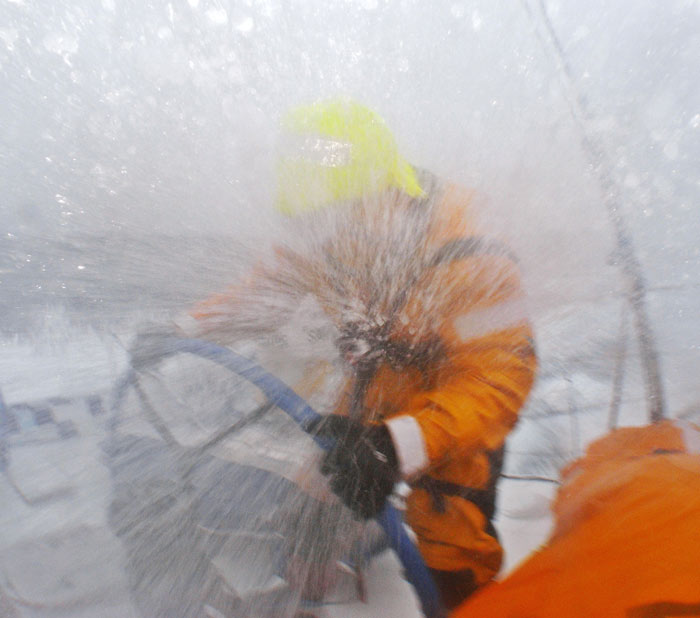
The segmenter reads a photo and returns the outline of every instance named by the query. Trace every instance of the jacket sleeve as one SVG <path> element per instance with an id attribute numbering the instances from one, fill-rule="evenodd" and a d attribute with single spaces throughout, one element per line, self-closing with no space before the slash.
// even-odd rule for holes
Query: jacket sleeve
<path id="1" fill-rule="evenodd" d="M 198 303 L 185 314 L 173 321 L 185 335 L 195 337 L 212 337 L 224 343 L 231 342 L 242 336 L 266 334 L 275 330 L 285 320 L 307 291 L 308 283 L 300 278 L 299 273 L 306 272 L 297 262 L 303 258 L 278 247 L 269 259 L 261 259 L 239 283 Z"/>
<path id="2" fill-rule="evenodd" d="M 468 285 L 453 287 L 453 293 L 466 299 L 442 308 L 440 334 L 445 356 L 431 370 L 433 387 L 414 396 L 401 414 L 389 421 L 404 475 L 408 476 L 445 462 L 455 455 L 499 448 L 513 426 L 534 382 L 536 362 L 532 331 L 526 316 L 524 299 L 513 266 L 502 264 L 506 258 L 483 257 L 464 260 L 450 267 L 450 279 L 457 277 Z M 474 285 L 468 269 L 480 269 L 480 277 L 485 278 L 484 285 Z M 494 283 L 503 272 L 503 267 L 511 273 L 499 282 Z M 474 297 L 481 295 L 479 302 L 470 302 Z"/>
<path id="3" fill-rule="evenodd" d="M 537 365 L 532 331 L 527 314 L 525 297 L 521 284 L 518 266 L 507 250 L 500 254 L 492 251 L 452 261 L 436 268 L 418 285 L 424 289 L 415 302 L 407 306 L 404 322 L 411 324 L 422 321 L 429 315 L 444 350 L 443 358 L 429 368 L 431 387 L 415 395 L 401 413 L 387 422 L 398 452 L 403 475 L 409 477 L 467 453 L 495 449 L 501 446 L 514 425 L 533 384 Z M 442 243 L 470 236 L 456 207 L 441 221 L 449 223 L 437 232 Z M 431 299 L 422 305 L 421 297 Z"/>

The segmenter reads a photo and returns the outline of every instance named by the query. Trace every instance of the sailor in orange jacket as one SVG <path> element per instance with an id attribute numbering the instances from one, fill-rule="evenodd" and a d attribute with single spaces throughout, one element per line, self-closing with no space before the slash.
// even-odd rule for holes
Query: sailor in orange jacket
<path id="1" fill-rule="evenodd" d="M 491 584 L 453 613 L 454 618 L 587 618 L 593 616 L 612 618 L 668 618 L 680 616 L 700 616 L 700 428 L 686 421 L 665 421 L 655 425 L 619 429 L 592 444 L 584 457 L 568 466 L 562 473 L 562 485 L 554 502 L 555 528 L 549 542 L 502 582 Z"/>
<path id="2" fill-rule="evenodd" d="M 357 515 L 367 519 L 380 511 L 397 481 L 404 479 L 413 489 L 407 501 L 407 521 L 417 535 L 419 548 L 450 607 L 493 578 L 501 566 L 502 550 L 492 523 L 496 490 L 506 436 L 512 429 L 533 382 L 536 360 L 516 261 L 504 245 L 478 232 L 469 193 L 423 172 L 417 172 L 399 156 L 392 135 L 380 117 L 363 106 L 349 101 L 332 101 L 296 108 L 283 122 L 293 147 L 280 160 L 278 205 L 282 211 L 293 214 L 294 240 L 276 251 L 273 265 L 260 266 L 245 285 L 206 301 L 192 313 L 197 323 L 196 335 L 216 338 L 237 327 L 242 303 L 270 305 L 270 290 L 289 295 L 287 305 L 297 304 L 307 295 L 312 295 L 338 328 L 337 344 L 350 372 L 337 408 L 316 430 L 337 440 L 337 445 L 325 458 L 321 470 L 330 477 L 331 487 Z"/>

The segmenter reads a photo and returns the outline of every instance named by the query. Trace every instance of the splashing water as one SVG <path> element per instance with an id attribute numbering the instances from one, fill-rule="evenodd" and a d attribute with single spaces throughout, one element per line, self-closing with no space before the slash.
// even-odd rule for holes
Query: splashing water
<path id="1" fill-rule="evenodd" d="M 698 420 L 698 253 L 696 216 L 699 94 L 696 75 L 698 6 L 692 2 L 595 3 L 583 13 L 561 3 L 453 2 L 449 3 L 309 2 L 291 12 L 284 2 L 154 2 L 145 6 L 83 0 L 44 7 L 22 0 L 1 4 L 0 42 L 2 234 L 0 238 L 0 392 L 4 403 L 0 437 L 0 613 L 12 616 L 325 616 L 418 616 L 415 596 L 387 552 L 356 568 L 382 541 L 375 524 L 360 524 L 335 500 L 317 470 L 320 451 L 283 413 L 268 406 L 256 388 L 209 362 L 180 354 L 141 376 L 114 418 L 112 387 L 128 367 L 127 348 L 142 323 L 168 321 L 214 293 L 224 292 L 257 268 L 259 284 L 238 297 L 239 305 L 207 333 L 287 381 L 321 413 L 331 412 L 347 375 L 370 350 L 383 349 L 390 329 L 400 330 L 408 346 L 401 353 L 419 355 L 433 325 L 425 318 L 449 305 L 455 289 L 439 274 L 420 282 L 423 295 L 406 305 L 403 291 L 424 275 L 437 249 L 425 241 L 425 213 L 409 201 L 388 210 L 371 198 L 290 221 L 270 209 L 274 126 L 288 105 L 349 92 L 382 112 L 410 161 L 475 189 L 473 230 L 501 240 L 518 256 L 535 330 L 540 364 L 538 381 L 509 444 L 496 519 L 509 570 L 546 537 L 550 521 L 547 505 L 560 469 L 610 426 L 646 423 L 648 406 L 641 350 L 620 257 L 595 166 L 582 146 L 580 127 L 571 116 L 571 84 L 587 99 L 586 133 L 604 147 L 618 198 L 641 264 L 670 416 Z M 538 15 L 544 5 L 566 53 L 571 83 L 562 86 L 560 60 L 547 51 L 548 32 Z"/>

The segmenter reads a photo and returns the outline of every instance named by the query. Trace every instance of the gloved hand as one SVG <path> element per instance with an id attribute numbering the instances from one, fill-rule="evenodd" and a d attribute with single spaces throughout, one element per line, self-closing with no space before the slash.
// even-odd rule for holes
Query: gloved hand
<path id="1" fill-rule="evenodd" d="M 330 478 L 331 489 L 359 518 L 368 519 L 378 514 L 382 509 L 395 484 L 399 480 L 398 459 L 389 431 L 385 425 L 365 425 L 347 417 L 329 414 L 312 427 L 312 432 L 320 437 L 335 440 L 335 446 L 324 455 L 321 465 L 321 472 Z"/>
<path id="2" fill-rule="evenodd" d="M 168 345 L 169 340 L 176 336 L 174 329 L 166 325 L 154 324 L 150 324 L 139 331 L 129 350 L 132 367 L 137 370 L 144 370 L 154 367 L 163 359 L 168 356 L 173 354 L 172 346 Z"/>

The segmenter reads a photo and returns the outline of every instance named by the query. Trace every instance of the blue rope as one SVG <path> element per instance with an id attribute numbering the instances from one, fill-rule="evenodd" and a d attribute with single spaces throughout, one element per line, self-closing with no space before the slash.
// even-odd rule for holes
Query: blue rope
<path id="1" fill-rule="evenodd" d="M 289 415 L 308 434 L 314 423 L 320 419 L 320 415 L 303 399 L 283 382 L 252 361 L 228 349 L 203 340 L 171 338 L 163 341 L 163 352 L 181 352 L 196 355 L 218 364 L 243 377 L 259 388 L 271 402 Z M 418 550 L 406 533 L 400 513 L 388 503 L 376 519 L 385 532 L 405 571 L 405 576 L 415 589 L 424 614 L 431 618 L 440 618 L 446 615 L 434 582 Z M 123 391 L 134 375 L 131 371 L 120 383 L 117 398 L 123 397 Z M 332 442 L 313 437 L 319 446 L 325 450 L 332 447 Z"/>

